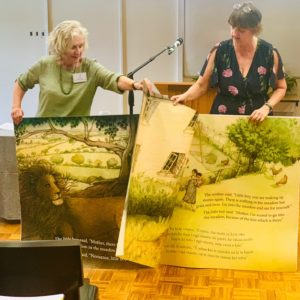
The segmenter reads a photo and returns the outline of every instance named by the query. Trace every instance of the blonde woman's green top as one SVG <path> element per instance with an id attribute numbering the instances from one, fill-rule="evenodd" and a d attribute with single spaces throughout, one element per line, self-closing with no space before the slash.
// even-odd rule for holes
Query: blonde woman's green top
<path id="1" fill-rule="evenodd" d="M 79 116 L 86 116 L 90 115 L 90 111 L 95 93 L 98 87 L 121 94 L 123 92 L 118 89 L 117 84 L 118 78 L 122 75 L 108 70 L 100 64 L 94 60 L 84 58 L 80 66 L 73 71 L 68 71 L 64 69 L 58 64 L 55 56 L 49 56 L 39 60 L 25 73 L 20 75 L 17 80 L 22 89 L 25 91 L 32 88 L 38 83 L 40 87 L 38 110 L 36 116 L 41 117 Z"/>

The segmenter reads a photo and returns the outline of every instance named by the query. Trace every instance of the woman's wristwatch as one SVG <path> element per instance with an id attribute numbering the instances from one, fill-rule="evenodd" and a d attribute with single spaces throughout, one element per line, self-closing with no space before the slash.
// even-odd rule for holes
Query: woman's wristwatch
<path id="1" fill-rule="evenodd" d="M 269 108 L 269 112 L 272 112 L 273 111 L 273 107 L 267 102 L 263 104 Z"/>

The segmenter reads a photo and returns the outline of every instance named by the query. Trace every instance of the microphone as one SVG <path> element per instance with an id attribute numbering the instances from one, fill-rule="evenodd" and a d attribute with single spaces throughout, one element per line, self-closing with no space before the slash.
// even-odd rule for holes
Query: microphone
<path id="1" fill-rule="evenodd" d="M 168 46 L 167 49 L 168 49 L 168 53 L 169 55 L 173 53 L 175 51 L 175 47 L 176 48 L 183 44 L 183 40 L 182 38 L 178 38 L 172 46 Z"/>

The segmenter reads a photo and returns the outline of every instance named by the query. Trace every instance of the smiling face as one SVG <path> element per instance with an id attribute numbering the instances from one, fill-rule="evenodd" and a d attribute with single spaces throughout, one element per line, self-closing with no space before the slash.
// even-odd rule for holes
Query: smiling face
<path id="1" fill-rule="evenodd" d="M 77 66 L 81 61 L 82 57 L 85 47 L 85 37 L 82 35 L 76 35 L 72 38 L 71 42 L 69 46 L 62 57 L 62 61 L 63 65 L 69 68 L 73 68 Z"/>

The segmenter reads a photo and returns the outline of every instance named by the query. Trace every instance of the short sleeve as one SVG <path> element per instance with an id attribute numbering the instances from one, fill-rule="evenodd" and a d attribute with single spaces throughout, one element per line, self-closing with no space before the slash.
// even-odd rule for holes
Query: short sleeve
<path id="1" fill-rule="evenodd" d="M 39 83 L 39 78 L 42 62 L 42 60 L 40 60 L 37 62 L 27 70 L 27 72 L 21 74 L 17 79 L 18 82 L 20 86 L 25 92 L 29 89 L 31 89 L 33 88 L 35 84 Z"/>
<path id="2" fill-rule="evenodd" d="M 278 57 L 278 68 L 277 75 L 275 74 L 273 70 L 274 59 L 273 57 L 273 62 L 272 67 L 270 81 L 270 85 L 273 89 L 275 88 L 276 80 L 279 80 L 284 78 L 285 76 L 284 68 L 282 59 L 277 49 L 275 48 L 272 49 L 276 52 L 276 53 Z"/>
<path id="3" fill-rule="evenodd" d="M 278 56 L 278 66 L 277 79 L 283 79 L 284 77 L 284 69 L 282 59 L 277 49 L 275 47 L 274 49 Z"/>
<path id="4" fill-rule="evenodd" d="M 96 61 L 93 61 L 92 64 L 93 64 L 93 68 L 95 68 L 95 73 L 97 85 L 103 88 L 104 89 L 112 91 L 121 94 L 124 92 L 118 89 L 118 78 L 124 74 L 118 73 L 116 73 L 107 69 Z"/>
<path id="5" fill-rule="evenodd" d="M 217 60 L 217 53 L 216 53 L 214 66 L 213 71 L 210 82 L 211 87 L 216 87 L 218 84 L 218 76 L 216 60 Z M 206 70 L 210 56 L 216 49 L 218 53 L 218 49 L 220 44 L 218 44 L 212 48 L 207 57 L 200 72 L 199 71 L 199 75 L 203 76 Z"/>

